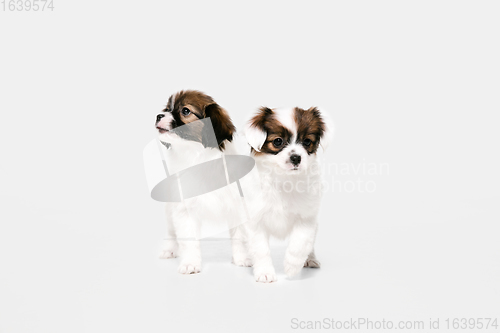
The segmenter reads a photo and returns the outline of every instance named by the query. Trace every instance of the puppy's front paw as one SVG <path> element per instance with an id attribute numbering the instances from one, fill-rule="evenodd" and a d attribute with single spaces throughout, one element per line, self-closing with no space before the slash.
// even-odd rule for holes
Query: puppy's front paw
<path id="1" fill-rule="evenodd" d="M 301 263 L 286 261 L 285 261 L 284 266 L 285 272 L 288 277 L 292 277 L 298 274 L 304 265 Z"/>
<path id="2" fill-rule="evenodd" d="M 321 266 L 320 262 L 316 259 L 315 258 L 313 259 L 307 259 L 304 264 L 304 267 L 316 268 L 320 268 Z"/>
<path id="3" fill-rule="evenodd" d="M 253 264 L 251 258 L 246 257 L 242 256 L 243 257 L 233 257 L 233 263 L 238 266 L 247 267 L 251 267 Z"/>
<path id="4" fill-rule="evenodd" d="M 201 269 L 201 263 L 199 262 L 187 262 L 187 261 L 181 263 L 178 269 L 178 272 L 182 274 L 193 274 L 200 273 Z"/>
<path id="5" fill-rule="evenodd" d="M 162 250 L 159 256 L 160 259 L 168 259 L 175 258 L 178 256 L 177 251 L 177 249 L 162 249 Z"/>
<path id="6" fill-rule="evenodd" d="M 277 281 L 277 279 L 274 273 L 270 273 L 266 274 L 255 275 L 256 282 L 271 283 Z"/>
<path id="7" fill-rule="evenodd" d="M 269 283 L 277 281 L 277 280 L 274 268 L 272 266 L 270 267 L 263 267 L 259 269 L 254 270 L 254 276 L 257 282 Z"/>

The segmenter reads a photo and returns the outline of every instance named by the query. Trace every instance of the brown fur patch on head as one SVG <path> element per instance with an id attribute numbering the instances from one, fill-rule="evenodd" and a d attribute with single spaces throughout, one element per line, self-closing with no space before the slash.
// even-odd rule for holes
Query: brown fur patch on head
<path id="1" fill-rule="evenodd" d="M 273 110 L 266 107 L 261 107 L 258 112 L 250 121 L 250 126 L 258 128 L 268 135 L 259 152 L 252 148 L 252 152 L 256 155 L 263 154 L 277 154 L 290 142 L 292 135 L 289 129 L 285 128 L 277 119 Z M 277 139 L 282 139 L 282 146 L 276 146 L 273 142 Z"/>
<path id="2" fill-rule="evenodd" d="M 221 107 L 209 96 L 199 91 L 193 90 L 185 90 L 175 94 L 170 97 L 164 112 L 171 112 L 174 119 L 172 123 L 172 128 L 176 128 L 183 125 L 194 122 L 198 120 L 210 117 L 217 141 L 218 148 L 224 150 L 224 140 L 232 141 L 235 128 L 226 110 Z M 198 141 L 205 145 L 205 133 L 201 130 L 192 131 L 198 126 L 190 127 L 190 133 L 184 133 L 186 139 Z"/>
<path id="3" fill-rule="evenodd" d="M 306 110 L 296 107 L 294 110 L 294 120 L 297 125 L 297 137 L 296 142 L 302 144 L 305 149 L 309 155 L 316 152 L 320 142 L 320 140 L 323 135 L 325 131 L 325 124 L 321 116 L 320 111 L 316 107 L 312 107 Z"/>

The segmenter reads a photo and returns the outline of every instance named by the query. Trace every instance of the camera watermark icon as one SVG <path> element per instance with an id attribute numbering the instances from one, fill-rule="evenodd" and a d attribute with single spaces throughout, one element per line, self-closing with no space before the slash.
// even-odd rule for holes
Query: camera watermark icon
<path id="1" fill-rule="evenodd" d="M 220 149 L 210 118 L 204 118 L 172 129 L 160 134 L 158 139 L 151 140 L 143 150 L 143 157 L 148 187 L 152 199 L 182 208 L 188 216 L 197 216 L 204 226 L 196 236 L 196 239 L 211 237 L 222 233 L 248 221 L 249 217 L 247 205 L 247 200 L 252 191 L 246 191 L 248 182 L 247 178 L 251 176 L 256 162 L 252 157 L 244 155 L 230 154 Z M 215 206 L 220 211 L 225 210 L 231 215 L 220 214 L 216 217 L 208 215 L 200 215 L 200 208 L 211 212 Z M 221 224 L 219 220 L 227 222 Z"/>
<path id="2" fill-rule="evenodd" d="M 216 138 L 210 118 L 206 118 L 177 127 L 160 136 L 160 138 L 150 141 L 144 149 L 144 160 L 147 180 L 152 198 L 157 201 L 168 202 L 178 202 L 206 194 L 234 183 L 238 186 L 240 195 L 244 196 L 239 180 L 248 174 L 255 167 L 255 162 L 252 157 L 244 155 L 228 155 L 218 149 L 219 145 Z"/>

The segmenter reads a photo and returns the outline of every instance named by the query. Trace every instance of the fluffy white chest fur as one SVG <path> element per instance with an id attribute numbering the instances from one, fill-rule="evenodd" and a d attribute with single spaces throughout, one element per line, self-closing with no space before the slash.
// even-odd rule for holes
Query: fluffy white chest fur
<path id="1" fill-rule="evenodd" d="M 254 200 L 251 204 L 251 221 L 261 224 L 253 228 L 259 227 L 265 228 L 270 235 L 280 239 L 284 239 L 289 236 L 295 225 L 315 218 L 318 212 L 321 198 L 321 187 L 320 189 L 321 175 L 317 172 L 304 172 L 292 174 L 284 172 L 280 169 L 276 167 L 267 167 L 265 163 L 265 158 L 257 157 L 256 161 L 259 172 L 260 180 L 260 195 L 256 195 Z"/>

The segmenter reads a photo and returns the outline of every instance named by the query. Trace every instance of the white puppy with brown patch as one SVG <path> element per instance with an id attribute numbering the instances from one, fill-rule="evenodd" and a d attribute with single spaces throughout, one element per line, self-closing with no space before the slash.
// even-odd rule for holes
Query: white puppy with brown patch
<path id="1" fill-rule="evenodd" d="M 201 92 L 192 90 L 185 90 L 170 96 L 166 108 L 156 116 L 155 126 L 160 134 L 160 139 L 168 148 L 168 157 L 183 173 L 186 165 L 208 165 L 207 162 L 221 158 L 223 154 L 237 154 L 232 144 L 235 128 L 226 110 L 220 106 L 209 96 Z M 181 260 L 178 270 L 182 274 L 192 274 L 201 272 L 201 253 L 198 235 L 207 222 L 227 223 L 232 239 L 233 261 L 236 265 L 247 266 L 252 265 L 248 259 L 246 247 L 240 234 L 241 228 L 231 227 L 238 224 L 240 217 L 238 210 L 239 194 L 235 184 L 210 191 L 205 194 L 184 199 L 180 202 L 167 202 L 166 206 L 167 224 L 167 233 L 160 257 L 166 259 L 175 258 L 180 254 Z M 191 184 L 191 187 L 209 187 L 210 179 L 214 177 L 210 169 L 203 168 L 199 173 L 206 182 Z M 210 122 L 213 127 L 214 139 L 210 140 L 204 123 L 199 121 L 210 117 Z M 169 171 L 175 174 L 175 169 Z"/>
<path id="2" fill-rule="evenodd" d="M 263 106 L 245 125 L 245 135 L 249 144 L 259 172 L 262 195 L 252 202 L 250 223 L 247 224 L 248 246 L 253 263 L 255 280 L 259 282 L 272 282 L 277 280 L 270 253 L 269 239 L 270 235 L 280 239 L 289 238 L 289 244 L 286 251 L 284 264 L 285 272 L 289 277 L 296 275 L 303 267 L 321 267 L 314 253 L 314 243 L 318 225 L 317 220 L 322 192 L 321 183 L 320 167 L 317 157 L 318 148 L 325 149 L 333 137 L 333 125 L 325 114 L 315 107 L 307 109 L 293 108 L 272 109 Z"/>

